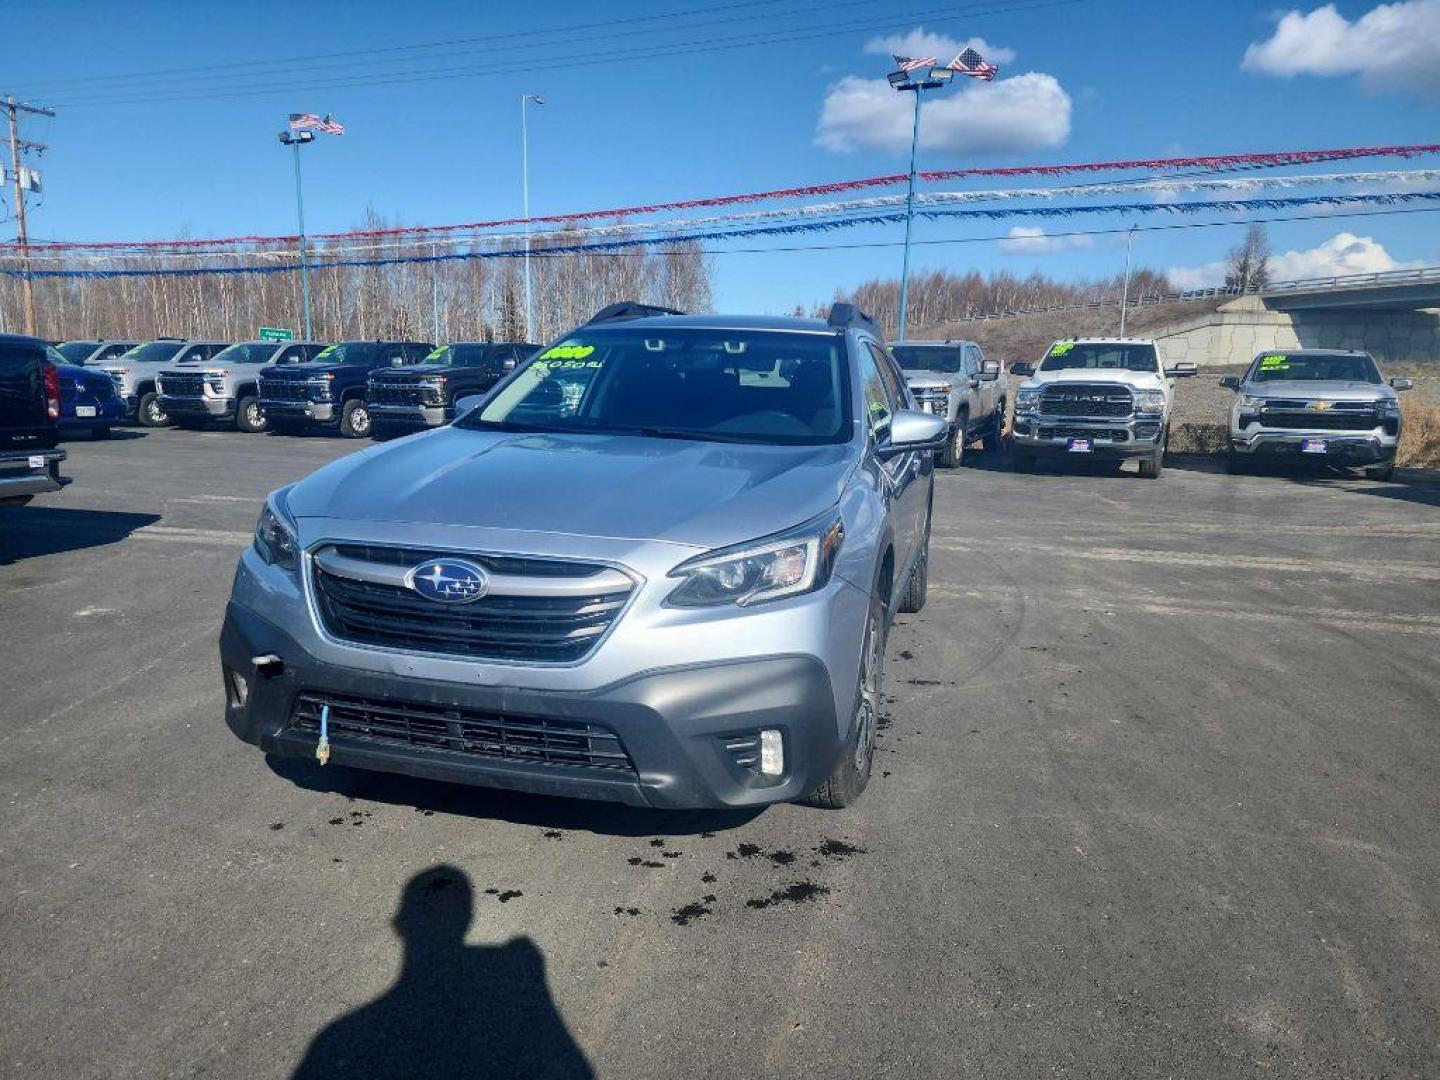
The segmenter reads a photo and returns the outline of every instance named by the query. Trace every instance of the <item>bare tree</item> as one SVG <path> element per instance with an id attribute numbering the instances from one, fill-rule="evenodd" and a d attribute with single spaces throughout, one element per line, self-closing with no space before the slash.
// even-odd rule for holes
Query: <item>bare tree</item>
<path id="1" fill-rule="evenodd" d="M 1270 250 L 1267 232 L 1263 224 L 1253 223 L 1248 226 L 1243 244 L 1230 250 L 1227 256 L 1226 286 L 1246 290 L 1263 288 L 1270 283 L 1269 261 Z"/>

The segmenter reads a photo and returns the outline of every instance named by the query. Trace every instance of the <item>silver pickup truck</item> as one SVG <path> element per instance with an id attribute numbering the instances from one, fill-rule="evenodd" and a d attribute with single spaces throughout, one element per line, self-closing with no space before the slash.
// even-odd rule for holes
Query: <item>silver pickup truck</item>
<path id="1" fill-rule="evenodd" d="M 1342 467 L 1363 467 L 1368 479 L 1387 480 L 1393 475 L 1402 422 L 1397 391 L 1412 389 L 1413 381 L 1407 378 L 1384 379 L 1372 356 L 1362 351 L 1296 350 L 1264 353 L 1255 357 L 1244 376 L 1222 376 L 1221 385 L 1237 391 L 1229 422 L 1228 466 L 1231 472 L 1239 472 L 1260 459 L 1273 462 L 1305 459 Z"/>
<path id="2" fill-rule="evenodd" d="M 268 425 L 259 403 L 257 380 L 261 371 L 272 365 L 298 363 L 310 360 L 325 347 L 323 343 L 303 341 L 274 342 L 257 340 L 232 344 L 204 362 L 188 362 L 183 366 L 165 370 L 157 376 L 158 406 L 179 427 L 203 427 L 214 421 L 233 423 L 238 430 L 252 433 L 264 431 Z"/>
<path id="3" fill-rule="evenodd" d="M 936 460 L 943 467 L 952 468 L 961 464 L 966 447 L 980 438 L 986 450 L 997 450 L 1001 447 L 1006 410 L 1005 384 L 999 379 L 1000 363 L 986 360 L 978 343 L 963 341 L 903 341 L 892 344 L 891 351 L 905 372 L 907 383 L 920 409 L 946 418 L 950 424 L 949 441 Z"/>

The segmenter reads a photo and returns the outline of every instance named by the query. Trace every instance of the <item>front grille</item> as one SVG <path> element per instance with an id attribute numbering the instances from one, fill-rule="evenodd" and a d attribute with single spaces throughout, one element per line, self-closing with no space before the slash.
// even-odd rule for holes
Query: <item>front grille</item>
<path id="1" fill-rule="evenodd" d="M 1071 426 L 1043 426 L 1039 427 L 1039 437 L 1047 439 L 1060 439 L 1083 438 L 1099 441 L 1120 442 L 1128 441 L 1128 432 L 1122 429 L 1108 429 Z"/>
<path id="2" fill-rule="evenodd" d="M 1262 428 L 1301 430 L 1357 430 L 1370 431 L 1381 424 L 1373 411 L 1367 410 L 1363 412 L 1285 412 L 1266 410 L 1259 415 L 1259 423 Z"/>
<path id="3" fill-rule="evenodd" d="M 405 406 L 417 406 L 426 404 L 426 391 L 414 382 L 398 383 L 370 382 L 367 388 L 367 399 L 370 404 Z"/>
<path id="4" fill-rule="evenodd" d="M 304 380 L 262 379 L 259 384 L 259 396 L 264 400 L 280 402 L 307 403 L 311 400 L 311 388 Z"/>
<path id="5" fill-rule="evenodd" d="M 566 663 L 580 660 L 590 652 L 625 606 L 634 584 L 604 566 L 525 558 L 460 555 L 492 574 L 490 593 L 469 604 L 449 605 L 429 600 L 403 585 L 331 572 L 321 565 L 326 552 L 372 565 L 363 571 L 390 570 L 390 576 L 443 556 L 433 551 L 354 545 L 338 545 L 326 549 L 310 564 L 316 607 L 327 631 L 336 638 L 354 643 L 468 658 Z M 502 578 L 550 578 L 556 586 L 534 585 L 533 594 L 509 595 L 497 591 Z M 563 579 L 582 579 L 596 577 L 596 590 L 577 589 Z"/>
<path id="6" fill-rule="evenodd" d="M 1040 413 L 1045 416 L 1066 417 L 1128 417 L 1133 410 L 1133 397 L 1127 388 L 1110 384 L 1090 384 L 1073 383 L 1044 388 L 1040 400 Z"/>
<path id="7" fill-rule="evenodd" d="M 297 696 L 291 719 L 292 728 L 318 735 L 322 708 L 328 704 L 327 735 L 339 745 L 349 742 L 411 747 L 468 756 L 635 773 L 635 769 L 617 735 L 605 727 L 587 722 L 501 713 L 423 703 L 324 694 L 306 691 Z"/>
<path id="8" fill-rule="evenodd" d="M 161 376 L 162 391 L 167 396 L 197 398 L 202 397 L 204 392 L 204 378 L 197 374 L 174 375 L 166 374 Z"/>

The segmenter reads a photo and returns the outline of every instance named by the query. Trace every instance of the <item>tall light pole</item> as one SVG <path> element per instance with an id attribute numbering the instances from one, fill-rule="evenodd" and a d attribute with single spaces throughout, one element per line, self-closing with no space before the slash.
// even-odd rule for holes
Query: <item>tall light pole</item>
<path id="1" fill-rule="evenodd" d="M 911 150 L 906 203 L 905 236 L 900 290 L 898 340 L 904 340 L 906 333 L 906 315 L 908 303 L 908 285 L 917 153 L 921 108 L 921 90 L 941 88 L 951 81 L 955 72 L 946 67 L 930 66 L 925 74 L 916 78 L 916 70 L 903 70 L 906 61 L 902 60 L 902 69 L 888 75 L 888 81 L 896 91 L 914 93 L 914 113 Z"/>
<path id="2" fill-rule="evenodd" d="M 1133 236 L 1137 226 L 1133 224 L 1127 232 L 1125 268 L 1123 277 L 1119 335 L 1122 339 L 1125 335 L 1128 304 L 1128 292 L 1131 275 L 1131 253 Z"/>
<path id="3" fill-rule="evenodd" d="M 528 193 L 528 144 L 527 105 L 532 102 L 539 107 L 546 103 L 539 95 L 523 93 L 520 100 L 522 128 L 522 191 L 524 226 L 524 291 L 525 313 L 525 337 L 533 339 L 534 332 L 530 262 L 530 217 Z"/>
<path id="4" fill-rule="evenodd" d="M 301 274 L 303 318 L 304 340 L 313 340 L 308 273 L 308 258 L 303 206 L 303 195 L 300 152 L 301 146 L 314 140 L 314 133 L 308 129 L 295 132 L 283 131 L 278 136 L 281 143 L 292 148 L 293 154 L 297 209 Z"/>

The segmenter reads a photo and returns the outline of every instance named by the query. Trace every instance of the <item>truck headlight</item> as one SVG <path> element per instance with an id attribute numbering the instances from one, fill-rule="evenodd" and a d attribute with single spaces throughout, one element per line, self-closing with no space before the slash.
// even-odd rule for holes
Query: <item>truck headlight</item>
<path id="1" fill-rule="evenodd" d="M 1166 404 L 1166 397 L 1164 392 L 1159 390 L 1141 390 L 1135 392 L 1135 405 L 1137 413 L 1155 415 L 1163 414 Z"/>
<path id="2" fill-rule="evenodd" d="M 1390 399 L 1381 399 L 1375 403 L 1375 408 L 1378 414 L 1382 416 L 1392 417 L 1400 414 L 1400 406 L 1398 400 Z"/>
<path id="3" fill-rule="evenodd" d="M 1028 411 L 1038 409 L 1042 392 L 1039 388 L 1031 389 L 1020 388 L 1016 396 L 1016 405 L 1017 411 Z"/>
<path id="4" fill-rule="evenodd" d="M 700 556 L 676 567 L 668 576 L 683 579 L 664 602 L 670 607 L 692 608 L 732 605 L 747 606 L 821 589 L 829 580 L 845 534 L 838 511 L 832 511 L 785 533 Z"/>
<path id="5" fill-rule="evenodd" d="M 1261 409 L 1266 403 L 1266 399 L 1262 397 L 1242 394 L 1239 399 L 1239 403 L 1242 409 Z"/>
<path id="6" fill-rule="evenodd" d="M 265 562 L 292 571 L 298 569 L 299 547 L 295 525 L 289 514 L 285 496 L 288 489 L 280 489 L 268 498 L 256 524 L 253 542 L 255 550 Z"/>
<path id="7" fill-rule="evenodd" d="M 218 395 L 222 393 L 224 388 L 224 382 L 222 377 L 218 376 L 206 376 L 204 382 L 206 387 L 213 393 Z"/>

